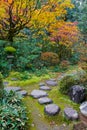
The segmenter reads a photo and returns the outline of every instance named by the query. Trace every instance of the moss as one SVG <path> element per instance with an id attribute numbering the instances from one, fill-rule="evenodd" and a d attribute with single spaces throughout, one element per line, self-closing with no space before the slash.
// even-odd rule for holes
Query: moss
<path id="1" fill-rule="evenodd" d="M 33 75 L 32 74 L 31 79 L 25 80 L 23 80 L 19 81 L 21 80 L 17 81 L 10 81 L 10 85 L 21 86 L 28 86 L 33 84 L 38 83 L 42 80 L 45 80 L 51 77 L 48 75 L 41 76 L 39 77 Z M 9 79 L 10 79 L 10 78 L 9 77 Z"/>

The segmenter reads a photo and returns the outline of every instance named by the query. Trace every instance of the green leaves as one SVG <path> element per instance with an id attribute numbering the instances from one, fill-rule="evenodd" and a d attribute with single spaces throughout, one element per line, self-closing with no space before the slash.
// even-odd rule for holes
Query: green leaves
<path id="1" fill-rule="evenodd" d="M 7 129 L 11 130 L 15 129 L 13 130 L 25 130 L 25 126 L 27 121 L 27 115 L 26 117 L 27 112 L 26 114 L 26 109 L 23 104 L 20 96 L 19 98 L 14 92 L 10 92 L 9 94 L 5 92 L 4 94 L 4 98 L 1 100 L 0 101 L 0 126 L 1 130 L 7 130 Z"/>

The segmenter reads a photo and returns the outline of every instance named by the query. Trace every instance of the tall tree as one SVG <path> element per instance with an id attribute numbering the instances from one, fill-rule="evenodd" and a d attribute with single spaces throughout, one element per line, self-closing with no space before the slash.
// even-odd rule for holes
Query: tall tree
<path id="1" fill-rule="evenodd" d="M 28 24 L 30 26 L 32 26 L 28 23 L 31 21 L 31 16 L 32 18 L 33 13 L 38 7 L 39 0 L 0 0 L 0 38 L 3 39 L 10 40 L 8 41 L 13 42 L 13 39 L 20 31 L 21 30 Z"/>
<path id="2" fill-rule="evenodd" d="M 54 22 L 54 25 L 57 21 L 62 20 L 64 21 L 65 17 L 66 13 L 67 15 L 67 10 L 68 8 L 72 9 L 74 7 L 72 3 L 71 5 L 71 0 L 44 0 L 46 1 L 40 0 L 1 0 L 0 3 L 0 12 L 1 10 L 0 16 L 1 14 L 0 21 L 0 38 L 9 40 L 9 41 L 13 42 L 13 38 L 18 34 L 19 34 L 20 30 L 21 30 L 27 26 L 29 28 L 34 29 L 32 30 L 36 29 L 37 34 L 40 33 L 38 34 L 48 31 L 49 26 L 51 26 Z"/>

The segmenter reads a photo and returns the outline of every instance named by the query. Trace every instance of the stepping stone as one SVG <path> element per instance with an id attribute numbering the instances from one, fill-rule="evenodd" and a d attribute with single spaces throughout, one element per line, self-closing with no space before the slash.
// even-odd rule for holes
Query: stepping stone
<path id="1" fill-rule="evenodd" d="M 40 83 L 39 86 L 45 86 L 45 83 Z"/>
<path id="2" fill-rule="evenodd" d="M 4 81 L 3 83 L 4 85 L 8 85 L 10 83 L 8 81 Z"/>
<path id="3" fill-rule="evenodd" d="M 51 88 L 47 86 L 42 86 L 41 85 L 40 90 L 51 90 Z"/>
<path id="4" fill-rule="evenodd" d="M 47 80 L 46 83 L 48 86 L 57 86 L 58 85 L 57 81 Z"/>
<path id="5" fill-rule="evenodd" d="M 12 81 L 17 81 L 19 79 L 17 78 L 11 78 Z"/>
<path id="6" fill-rule="evenodd" d="M 80 108 L 81 114 L 87 117 L 87 101 L 83 102 L 80 106 Z"/>
<path id="7" fill-rule="evenodd" d="M 40 90 L 33 90 L 30 95 L 35 98 L 39 98 L 48 96 L 47 93 L 47 92 Z"/>
<path id="8" fill-rule="evenodd" d="M 22 90 L 15 93 L 19 94 L 23 96 L 25 96 L 29 93 L 26 92 L 28 91 Z"/>
<path id="9" fill-rule="evenodd" d="M 20 91 L 22 89 L 19 87 L 6 87 L 3 89 L 9 93 L 10 91 L 17 92 L 15 91 Z"/>
<path id="10" fill-rule="evenodd" d="M 38 101 L 40 104 L 48 104 L 53 102 L 50 98 L 46 97 L 41 97 L 43 98 L 39 98 Z"/>
<path id="11" fill-rule="evenodd" d="M 46 105 L 44 109 L 44 111 L 47 115 L 52 116 L 58 114 L 59 114 L 60 110 L 60 108 L 55 104 L 48 104 L 50 105 Z"/>
<path id="12" fill-rule="evenodd" d="M 79 116 L 77 112 L 77 111 L 70 107 L 68 107 L 64 109 L 64 113 L 66 118 L 69 120 L 77 120 Z"/>

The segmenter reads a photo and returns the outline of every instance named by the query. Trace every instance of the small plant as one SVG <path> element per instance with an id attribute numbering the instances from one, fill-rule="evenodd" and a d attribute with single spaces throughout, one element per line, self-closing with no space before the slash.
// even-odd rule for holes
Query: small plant
<path id="1" fill-rule="evenodd" d="M 15 53 L 16 51 L 16 49 L 15 48 L 11 46 L 8 46 L 4 48 L 5 52 L 10 53 Z"/>

